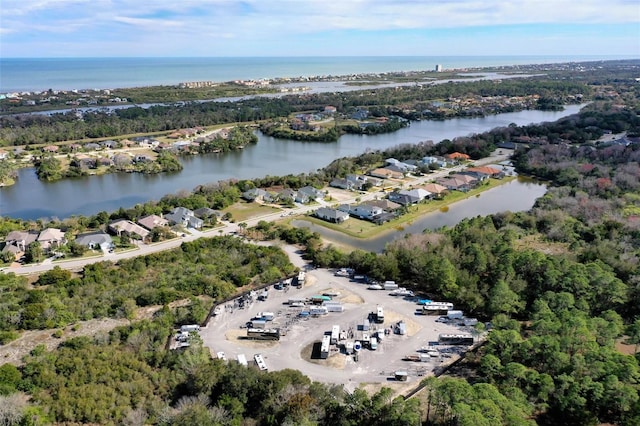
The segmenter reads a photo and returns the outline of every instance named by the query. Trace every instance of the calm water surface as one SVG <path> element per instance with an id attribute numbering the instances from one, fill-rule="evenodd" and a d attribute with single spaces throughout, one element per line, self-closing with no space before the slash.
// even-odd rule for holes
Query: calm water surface
<path id="1" fill-rule="evenodd" d="M 485 131 L 512 123 L 520 125 L 550 121 L 578 112 L 581 106 L 568 106 L 563 112 L 524 111 L 480 118 L 414 122 L 408 127 L 391 134 L 369 136 L 345 135 L 335 143 L 319 143 L 284 140 L 259 135 L 259 142 L 242 150 L 222 155 L 202 155 L 183 158 L 184 168 L 180 173 L 153 175 L 131 174 L 112 174 L 46 183 L 38 180 L 32 168 L 20 169 L 17 184 L 0 189 L 0 215 L 26 219 L 34 219 L 52 217 L 63 218 L 75 215 L 91 215 L 101 211 L 112 211 L 122 207 L 128 208 L 149 200 L 158 200 L 164 195 L 184 190 L 189 191 L 199 185 L 232 178 L 248 179 L 270 175 L 280 175 L 312 172 L 327 165 L 336 158 L 359 155 L 367 150 L 383 149 L 403 143 L 415 143 L 427 140 L 438 141 Z"/>
<path id="2" fill-rule="evenodd" d="M 319 233 L 326 239 L 367 251 L 382 252 L 388 243 L 408 235 L 422 233 L 425 229 L 434 230 L 446 226 L 452 226 L 467 218 L 492 214 L 507 211 L 515 212 L 528 210 L 532 207 L 536 199 L 544 195 L 547 189 L 545 185 L 523 178 L 519 178 L 505 184 L 481 193 L 477 196 L 449 205 L 447 211 L 438 211 L 427 214 L 407 225 L 402 230 L 392 231 L 375 238 L 365 239 L 354 238 L 339 232 L 301 219 L 292 222 L 296 226 L 308 228 Z"/>

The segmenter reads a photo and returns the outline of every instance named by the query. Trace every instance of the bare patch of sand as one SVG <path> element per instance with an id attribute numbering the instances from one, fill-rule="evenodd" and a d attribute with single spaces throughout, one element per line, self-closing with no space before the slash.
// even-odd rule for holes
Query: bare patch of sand
<path id="1" fill-rule="evenodd" d="M 240 344 L 246 347 L 259 349 L 262 348 L 270 348 L 276 346 L 278 342 L 274 340 L 254 340 L 246 338 L 246 329 L 230 329 L 225 334 L 225 338 L 230 341 Z"/>
<path id="2" fill-rule="evenodd" d="M 316 345 L 321 342 L 313 342 L 303 348 L 300 355 L 302 359 L 308 362 L 319 365 L 335 369 L 344 369 L 346 364 L 346 356 L 338 351 L 332 345 L 331 350 L 328 359 L 312 358 L 313 349 L 315 344 Z"/>

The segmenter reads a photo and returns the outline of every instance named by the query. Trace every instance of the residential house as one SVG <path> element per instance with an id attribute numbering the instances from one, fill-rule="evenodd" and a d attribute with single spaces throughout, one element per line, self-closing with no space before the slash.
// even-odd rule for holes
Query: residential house
<path id="1" fill-rule="evenodd" d="M 336 113 L 337 111 L 337 107 L 328 105 L 324 107 L 324 112 L 325 114 L 329 114 L 331 115 Z"/>
<path id="2" fill-rule="evenodd" d="M 161 216 L 155 215 L 148 215 L 138 220 L 138 224 L 150 230 L 152 230 L 157 227 L 163 227 L 169 225 L 169 221 Z"/>
<path id="3" fill-rule="evenodd" d="M 349 212 L 351 215 L 356 216 L 362 219 L 373 220 L 377 216 L 385 212 L 379 207 L 366 204 L 361 204 L 352 208 Z"/>
<path id="4" fill-rule="evenodd" d="M 182 225 L 186 227 L 198 229 L 202 227 L 204 223 L 202 219 L 195 217 L 194 212 L 186 208 L 182 207 L 175 207 L 171 213 L 165 214 L 165 218 L 169 220 L 170 223 L 175 224 Z"/>
<path id="5" fill-rule="evenodd" d="M 403 173 L 385 168 L 379 168 L 369 171 L 369 175 L 380 178 L 387 179 L 392 178 L 401 179 L 404 177 Z"/>
<path id="6" fill-rule="evenodd" d="M 50 153 L 54 153 L 58 151 L 59 149 L 59 147 L 55 145 L 50 145 L 43 147 L 42 150 L 44 152 Z"/>
<path id="7" fill-rule="evenodd" d="M 112 160 L 114 165 L 118 167 L 124 167 L 128 166 L 132 164 L 132 158 L 130 155 L 123 153 L 118 153 L 113 156 Z"/>
<path id="8" fill-rule="evenodd" d="M 427 157 L 423 157 L 421 161 L 424 165 L 428 166 L 432 164 L 435 164 L 440 167 L 443 168 L 448 166 L 448 163 L 446 159 L 442 157 L 434 156 L 425 156 Z"/>
<path id="9" fill-rule="evenodd" d="M 417 166 L 402 162 L 394 158 L 390 158 L 385 160 L 386 166 L 384 167 L 392 170 L 396 170 L 403 173 L 408 173 L 417 170 Z M 394 166 L 393 168 L 389 166 Z"/>
<path id="10" fill-rule="evenodd" d="M 504 177 L 505 175 L 504 171 L 500 170 L 499 168 L 487 166 L 480 166 L 476 167 L 472 167 L 465 170 L 469 172 L 481 173 L 489 176 L 493 178 L 500 179 Z"/>
<path id="11" fill-rule="evenodd" d="M 340 210 L 331 208 L 321 207 L 314 212 L 314 215 L 320 219 L 335 223 L 341 223 L 349 219 L 349 214 Z"/>
<path id="12" fill-rule="evenodd" d="M 136 236 L 143 240 L 149 236 L 150 231 L 135 223 L 129 220 L 121 219 L 113 222 L 108 225 L 108 229 L 120 236 L 124 233 L 132 237 Z"/>
<path id="13" fill-rule="evenodd" d="M 107 140 L 100 142 L 100 144 L 103 148 L 109 149 L 113 149 L 118 147 L 118 143 L 116 141 L 112 140 Z"/>
<path id="14" fill-rule="evenodd" d="M 413 205 L 417 203 L 421 200 L 418 196 L 412 195 L 406 193 L 402 193 L 394 191 L 394 192 L 389 193 L 388 198 L 390 200 L 403 206 Z"/>
<path id="15" fill-rule="evenodd" d="M 407 190 L 403 190 L 397 191 L 398 193 L 411 196 L 411 197 L 416 198 L 419 200 L 417 201 L 422 201 L 432 196 L 432 193 L 429 192 L 422 188 L 414 188 L 416 189 Z"/>
<path id="16" fill-rule="evenodd" d="M 357 120 L 363 120 L 367 118 L 369 114 L 369 113 L 367 110 L 359 109 L 352 113 L 350 117 L 351 118 Z"/>
<path id="17" fill-rule="evenodd" d="M 101 146 L 99 144 L 95 143 L 86 143 L 88 144 L 84 144 L 83 147 L 85 151 L 91 151 L 100 150 L 101 148 Z"/>
<path id="18" fill-rule="evenodd" d="M 7 151 L 0 149 L 0 160 L 3 160 L 8 158 L 8 154 L 9 154 Z"/>
<path id="19" fill-rule="evenodd" d="M 59 247 L 66 244 L 65 233 L 59 229 L 55 228 L 47 228 L 42 231 L 39 234 L 36 241 L 38 241 L 44 251 L 48 251 Z"/>
<path id="20" fill-rule="evenodd" d="M 115 247 L 111 236 L 101 231 L 93 232 L 81 234 L 77 235 L 75 240 L 77 244 L 87 247 L 93 250 L 112 251 Z"/>
<path id="21" fill-rule="evenodd" d="M 285 203 L 291 202 L 291 203 L 295 202 L 296 198 L 298 198 L 297 196 L 297 192 L 291 189 L 287 188 L 279 192 L 277 197 L 280 202 Z"/>
<path id="22" fill-rule="evenodd" d="M 459 173 L 455 173 L 457 174 L 450 175 L 450 177 L 461 179 L 469 186 L 469 188 L 475 187 L 479 182 L 480 181 L 476 178 L 472 176 L 465 174 Z"/>
<path id="23" fill-rule="evenodd" d="M 299 189 L 298 190 L 298 195 L 302 193 L 306 195 L 307 196 L 309 201 L 314 201 L 318 199 L 323 199 L 325 195 L 326 194 L 322 191 L 317 189 L 311 186 L 306 186 Z"/>
<path id="24" fill-rule="evenodd" d="M 242 198 L 243 198 L 248 201 L 262 201 L 264 198 L 268 193 L 268 192 L 262 189 L 258 188 L 253 188 L 246 191 L 242 194 Z"/>
<path id="25" fill-rule="evenodd" d="M 20 249 L 20 251 L 24 252 L 27 246 L 37 240 L 39 233 L 34 231 L 12 231 L 6 236 L 5 240 L 6 244 L 15 246 Z"/>
<path id="26" fill-rule="evenodd" d="M 78 154 L 71 160 L 71 164 L 84 170 L 87 169 L 92 169 L 96 167 L 96 162 L 95 158 L 82 154 Z"/>
<path id="27" fill-rule="evenodd" d="M 104 166 L 109 167 L 113 165 L 115 165 L 114 164 L 113 160 L 107 157 L 100 157 L 96 160 L 96 164 L 99 166 Z"/>
<path id="28" fill-rule="evenodd" d="M 402 207 L 399 203 L 396 203 L 387 199 L 382 199 L 378 200 L 374 200 L 368 201 L 365 204 L 378 207 L 382 209 L 386 212 L 388 213 L 392 213 L 396 211 Z"/>
<path id="29" fill-rule="evenodd" d="M 470 156 L 466 154 L 458 152 L 453 152 L 455 153 L 446 154 L 445 157 L 451 160 L 458 161 L 466 161 L 470 160 Z"/>
<path id="30" fill-rule="evenodd" d="M 422 186 L 423 189 L 431 193 L 434 197 L 439 198 L 440 198 L 446 194 L 447 190 L 448 189 L 444 186 L 436 183 L 429 183 Z"/>
<path id="31" fill-rule="evenodd" d="M 329 184 L 329 186 L 343 189 L 348 190 L 352 190 L 356 189 L 356 184 L 352 181 L 345 178 L 334 178 Z"/>
<path id="32" fill-rule="evenodd" d="M 449 177 L 438 178 L 435 182 L 447 188 L 447 190 L 456 190 L 465 192 L 469 190 L 470 187 L 467 181 L 456 177 L 451 176 Z"/>
<path id="33" fill-rule="evenodd" d="M 220 217 L 223 215 L 220 211 L 205 207 L 194 210 L 194 215 L 202 219 L 213 217 Z"/>

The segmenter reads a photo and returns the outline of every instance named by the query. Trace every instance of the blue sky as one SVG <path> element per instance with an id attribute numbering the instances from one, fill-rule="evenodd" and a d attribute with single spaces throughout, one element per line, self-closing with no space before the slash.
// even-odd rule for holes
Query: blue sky
<path id="1" fill-rule="evenodd" d="M 2 0 L 0 11 L 0 57 L 144 57 L 291 56 L 490 55 L 582 55 L 640 57 L 640 0 L 295 0 Z"/>

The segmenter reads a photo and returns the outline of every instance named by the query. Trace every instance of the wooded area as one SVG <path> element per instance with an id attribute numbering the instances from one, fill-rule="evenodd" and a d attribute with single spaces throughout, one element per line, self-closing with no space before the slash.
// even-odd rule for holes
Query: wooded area
<path id="1" fill-rule="evenodd" d="M 0 273 L 2 324 L 6 341 L 23 329 L 63 327 L 83 318 L 128 317 L 137 306 L 165 305 L 153 318 L 94 337 L 70 339 L 50 354 L 40 347 L 33 351 L 20 368 L 6 364 L 0 367 L 0 403 L 12 409 L 1 414 L 22 425 L 52 422 L 121 424 L 402 425 L 426 424 L 437 425 L 640 425 L 639 371 L 640 319 L 640 121 L 640 89 L 632 79 L 618 79 L 606 87 L 616 98 L 596 102 L 577 115 L 552 123 L 507 127 L 438 144 L 422 143 L 335 161 L 319 174 L 265 178 L 251 182 L 224 182 L 186 194 L 166 196 L 161 202 L 112 213 L 125 216 L 156 211 L 166 205 L 181 203 L 218 208 L 236 198 L 244 187 L 272 182 L 300 185 L 339 176 L 386 157 L 412 158 L 455 149 L 478 158 L 501 142 L 519 142 L 514 158 L 517 171 L 549 180 L 549 192 L 529 211 L 468 219 L 451 228 L 415 235 L 390 244 L 381 255 L 357 250 L 347 253 L 325 244 L 311 231 L 262 222 L 254 230 L 256 236 L 304 244 L 307 256 L 318 266 L 349 267 L 378 280 L 394 280 L 422 295 L 443 298 L 491 324 L 486 344 L 466 357 L 466 377 L 425 378 L 426 405 L 416 399 L 392 398 L 389 388 L 370 396 L 360 389 L 348 395 L 342 388 L 315 383 L 295 371 L 261 372 L 212 359 L 197 341 L 181 353 L 164 348 L 174 325 L 201 320 L 207 312 L 207 301 L 218 300 L 250 283 L 271 282 L 294 271 L 285 254 L 277 248 L 249 245 L 229 236 L 198 240 L 174 250 L 113 265 L 107 262 L 88 266 L 78 277 L 57 269 L 42 275 L 32 288 L 23 277 Z M 102 223 L 108 212 L 95 217 L 74 219 L 76 226 Z M 5 218 L 0 221 L 1 232 L 28 224 Z M 626 137 L 595 144 L 596 139 L 607 133 L 624 132 Z M 178 299 L 190 299 L 190 305 L 173 312 L 167 304 Z M 632 355 L 619 351 L 622 342 L 630 344 Z M 27 404 L 21 393 L 33 398 Z"/>

